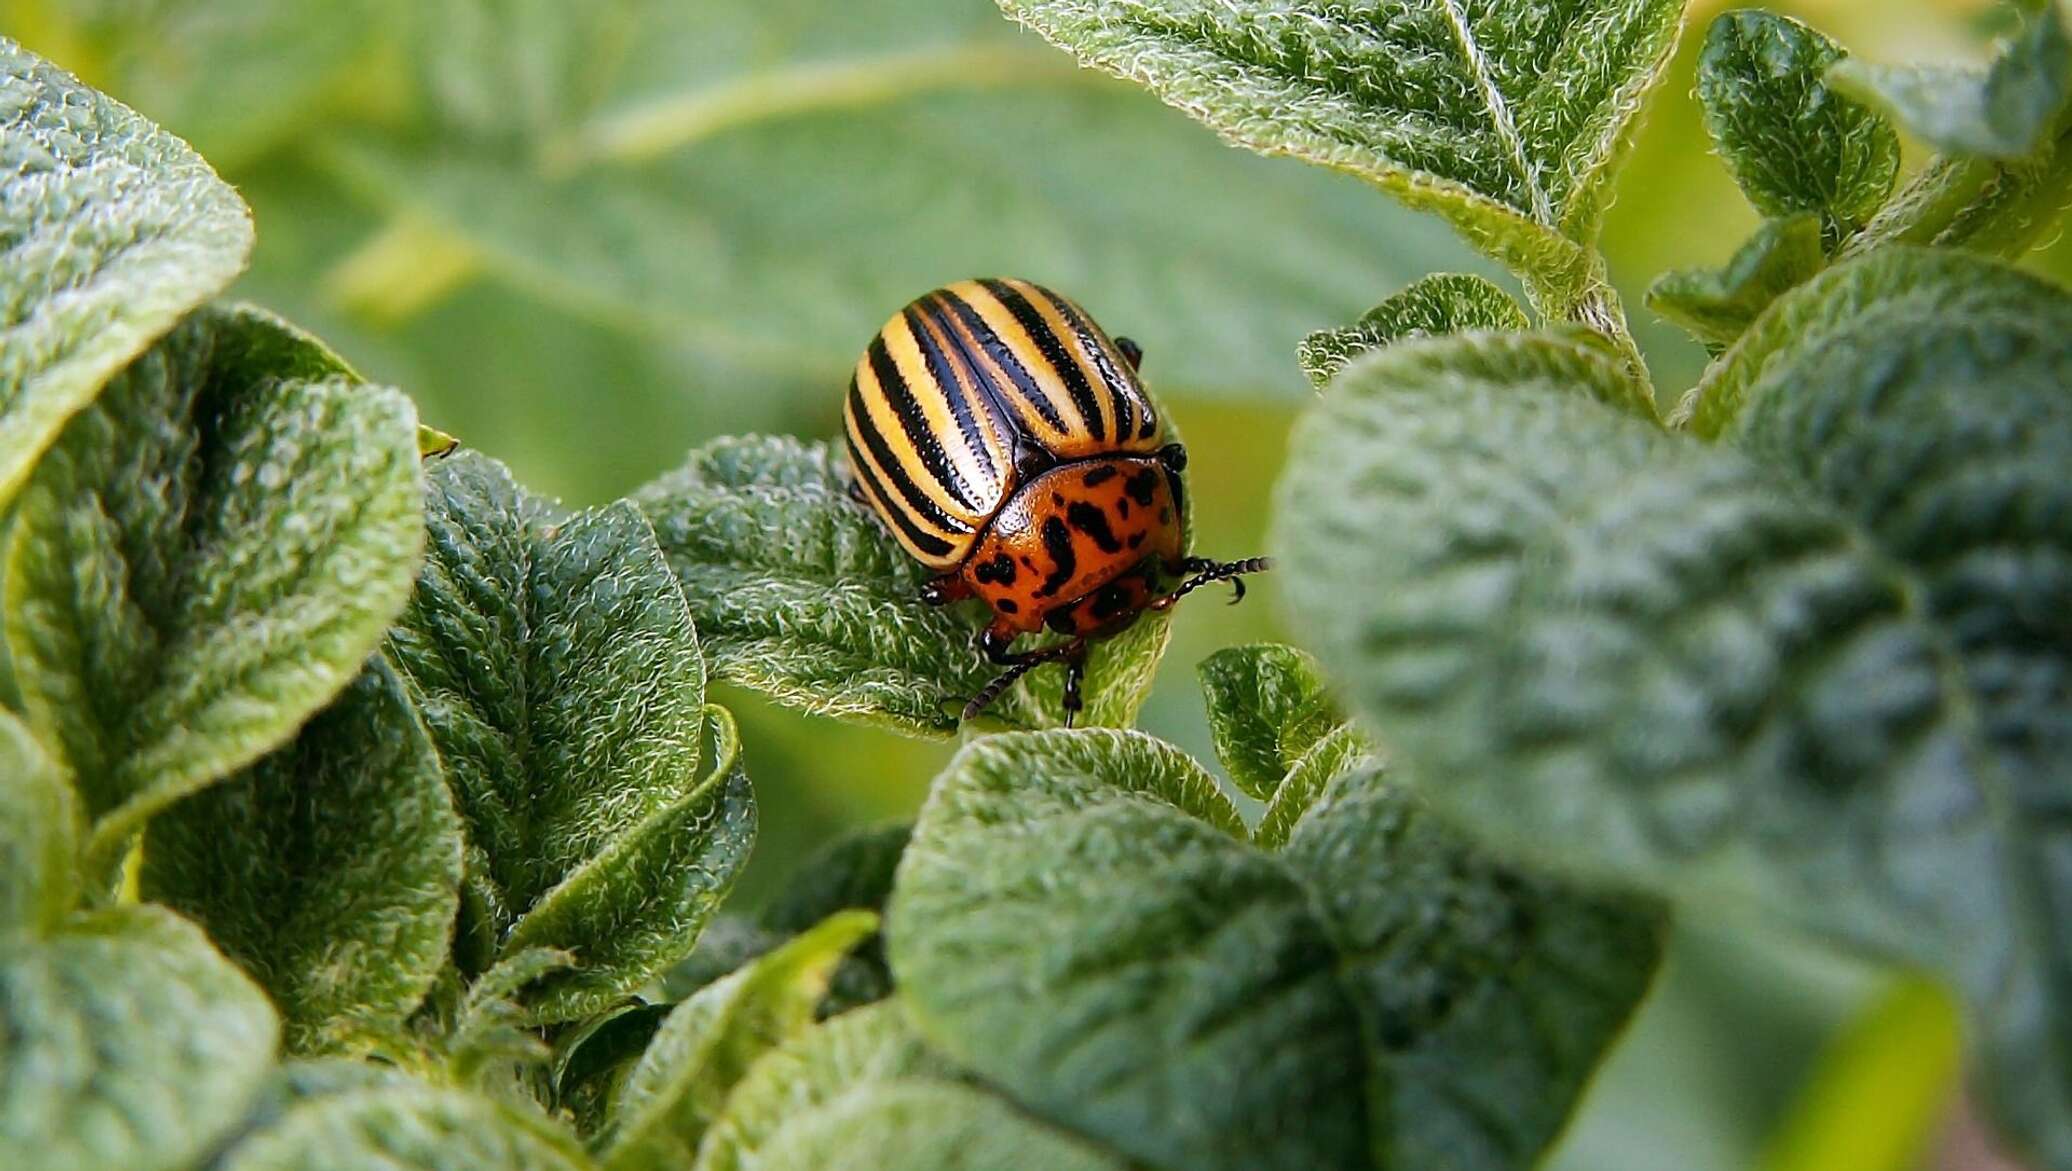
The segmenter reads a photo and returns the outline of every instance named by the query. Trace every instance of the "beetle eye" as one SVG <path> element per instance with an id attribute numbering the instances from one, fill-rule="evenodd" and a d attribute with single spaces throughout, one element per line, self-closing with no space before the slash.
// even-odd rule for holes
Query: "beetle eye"
<path id="1" fill-rule="evenodd" d="M 1117 348 L 1133 370 L 1140 368 L 1143 355 L 1141 347 L 1132 339 L 1128 337 L 1118 337 L 1113 339 Z"/>

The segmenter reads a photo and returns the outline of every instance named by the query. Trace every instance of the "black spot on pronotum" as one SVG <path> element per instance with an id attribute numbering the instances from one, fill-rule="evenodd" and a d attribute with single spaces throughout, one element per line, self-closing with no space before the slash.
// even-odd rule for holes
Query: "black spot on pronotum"
<path id="1" fill-rule="evenodd" d="M 1043 523 L 1041 535 L 1046 551 L 1053 561 L 1053 569 L 1036 592 L 1039 597 L 1053 595 L 1070 580 L 1076 569 L 1076 559 L 1070 534 L 1063 520 L 1051 515 Z"/>
<path id="2" fill-rule="evenodd" d="M 1096 595 L 1092 609 L 1093 614 L 1097 619 L 1104 620 L 1112 618 L 1121 613 L 1129 603 L 1129 594 L 1117 585 L 1111 584 L 1102 588 Z"/>
<path id="3" fill-rule="evenodd" d="M 1130 476 L 1125 486 L 1129 496 L 1140 504 L 1148 507 L 1154 501 L 1158 483 L 1158 471 L 1153 468 L 1143 468 Z"/>
<path id="4" fill-rule="evenodd" d="M 1082 480 L 1083 485 L 1088 488 L 1093 488 L 1105 483 L 1120 473 L 1113 465 L 1102 465 L 1086 472 Z"/>
<path id="5" fill-rule="evenodd" d="M 1118 498 L 1116 502 L 1119 517 L 1126 520 L 1129 517 L 1131 505 L 1128 499 L 1124 498 Z"/>
<path id="6" fill-rule="evenodd" d="M 1122 546 L 1110 527 L 1106 514 L 1097 507 L 1081 500 L 1071 504 L 1067 510 L 1067 519 L 1071 527 L 1089 536 L 1102 552 L 1112 554 L 1120 551 Z"/>
<path id="7" fill-rule="evenodd" d="M 1172 523 L 1172 512 L 1170 508 L 1162 507 L 1159 513 L 1159 524 L 1166 525 Z"/>
<path id="8" fill-rule="evenodd" d="M 1135 550 L 1141 547 L 1145 539 L 1146 533 L 1139 531 L 1131 535 L 1127 542 L 1128 548 Z"/>
<path id="9" fill-rule="evenodd" d="M 1061 493 L 1055 491 L 1051 493 L 1051 501 L 1054 506 L 1062 507 L 1065 503 L 1064 498 Z"/>
<path id="10" fill-rule="evenodd" d="M 997 554 L 992 558 L 975 566 L 973 576 L 976 581 L 986 584 L 1010 584 L 1016 580 L 1017 572 L 1013 560 L 1005 554 Z"/>
<path id="11" fill-rule="evenodd" d="M 995 601 L 994 606 L 999 612 L 1007 614 L 1016 614 L 1019 610 L 1018 604 L 1011 599 L 1002 598 Z"/>

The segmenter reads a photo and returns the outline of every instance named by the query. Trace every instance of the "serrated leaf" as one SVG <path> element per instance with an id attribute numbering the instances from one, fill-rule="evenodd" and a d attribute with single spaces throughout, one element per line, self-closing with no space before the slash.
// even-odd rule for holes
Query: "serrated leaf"
<path id="1" fill-rule="evenodd" d="M 335 375 L 304 377 L 326 363 L 262 312 L 235 308 L 197 312 L 143 356 L 70 423 L 24 487 L 6 551 L 6 635 L 29 722 L 71 767 L 93 829 L 87 848 L 88 867 L 105 872 L 135 829 L 158 810 L 277 747 L 354 676 L 407 596 L 422 539 L 413 409 L 400 394 Z"/>
<path id="2" fill-rule="evenodd" d="M 869 911 L 840 911 L 733 974 L 705 988 L 673 1010 L 624 1084 L 617 1101 L 618 1128 L 604 1155 L 608 1171 L 658 1171 L 690 1165 L 705 1134 L 752 1063 L 767 1051 L 809 1027 L 838 967 L 850 949 L 877 930 L 878 917 Z"/>
<path id="3" fill-rule="evenodd" d="M 1547 370 L 1498 377 L 1462 375 L 1476 342 L 1442 342 L 1363 364 L 1299 430 L 1278 520 L 1291 590 L 1322 656 L 1354 701 L 1453 814 L 1505 848 L 1709 903 L 1744 903 L 1826 939 L 1944 972 L 1969 993 L 1998 1115 L 2046 1163 L 2072 1154 L 2071 1096 L 2061 1076 L 2064 1000 L 2057 892 L 2042 859 L 2054 844 L 2042 775 L 2062 776 L 2072 740 L 2064 637 L 2034 624 L 2072 577 L 2062 472 L 2072 441 L 2062 388 L 2072 364 L 2072 302 L 2047 284 L 1963 254 L 1891 249 L 1831 271 L 1779 301 L 1751 333 L 1778 327 L 1726 418 L 1751 453 L 1701 446 L 1606 412 Z"/>
<path id="4" fill-rule="evenodd" d="M 1306 653 L 1281 644 L 1264 643 L 1222 649 L 1197 664 L 1214 750 L 1233 783 L 1255 799 L 1268 800 L 1296 761 L 1343 721 L 1312 659 Z"/>
<path id="5" fill-rule="evenodd" d="M 1403 339 L 1471 330 L 1525 330 L 1531 326 L 1524 313 L 1504 290 L 1485 278 L 1473 275 L 1441 273 L 1421 278 L 1365 313 L 1354 325 L 1309 333 L 1297 350 L 1298 362 L 1315 387 L 1321 388 L 1355 356 Z"/>
<path id="6" fill-rule="evenodd" d="M 1765 222 L 1750 239 L 1742 244 L 1724 267 L 1718 270 L 1688 269 L 1664 273 L 1651 284 L 1645 298 L 1650 309 L 1681 326 L 1704 343 L 1722 346 L 1733 343 L 1775 298 L 1811 278 L 1825 265 L 1820 217 L 1807 213 Z"/>
<path id="7" fill-rule="evenodd" d="M 957 729 L 957 709 L 999 672 L 974 646 L 982 606 L 929 607 L 918 600 L 928 573 L 897 546 L 877 516 L 847 496 L 840 462 L 824 444 L 752 437 L 720 440 L 694 452 L 684 467 L 641 489 L 633 498 L 648 516 L 688 598 L 715 677 L 756 689 L 789 706 L 912 734 L 946 736 Z M 1140 706 L 1165 640 L 1166 615 L 1148 613 L 1124 634 L 1095 644 L 1088 667 L 1086 723 L 1128 723 Z M 1032 686 L 1058 687 L 1057 669 L 1039 669 L 990 709 L 988 715 L 1013 725 L 1060 720 L 1055 691 L 1038 701 Z"/>
<path id="8" fill-rule="evenodd" d="M 1199 796 L 1207 779 L 1184 754 L 1138 733 L 1052 732 L 997 735 L 967 745 L 936 783 L 908 848 L 890 906 L 888 936 L 901 991 L 925 1037 L 1033 1110 L 1148 1166 L 1179 1169 L 1394 1166 L 1396 1150 L 1421 1150 L 1446 1123 L 1377 1111 L 1407 1053 L 1482 1052 L 1501 1036 L 1528 1046 L 1503 1079 L 1462 1088 L 1455 1116 L 1503 1116 L 1454 1167 L 1528 1167 L 1556 1132 L 1585 1076 L 1643 990 L 1654 965 L 1652 916 L 1617 922 L 1644 943 L 1593 969 L 1592 986 L 1553 993 L 1577 1028 L 1557 1045 L 1525 1033 L 1499 1011 L 1459 1018 L 1413 1011 L 1378 987 L 1446 988 L 1496 946 L 1445 900 L 1488 908 L 1483 923 L 1553 921 L 1556 891 L 1468 858 L 1465 844 L 1444 856 L 1458 870 L 1441 889 L 1400 877 L 1394 865 L 1429 876 L 1440 850 L 1421 839 L 1399 855 L 1400 815 L 1349 802 L 1307 816 L 1331 819 L 1298 863 L 1253 849 L 1223 825 L 1222 806 Z M 1214 1110 L 1174 1110 L 1173 1102 L 1214 1102 Z M 1375 964 L 1400 966 L 1370 981 L 1362 975 Z M 1424 924 L 1392 935 L 1387 922 Z"/>
<path id="9" fill-rule="evenodd" d="M 236 1125 L 271 1064 L 278 1027 L 265 997 L 191 925 L 161 908 L 130 906 L 78 917 L 40 941 L 12 933 L 0 945 L 0 1165 L 44 1171 L 180 1171 Z"/>
<path id="10" fill-rule="evenodd" d="M 360 1090 L 322 1096 L 293 1108 L 278 1122 L 232 1150 L 223 1171 L 478 1171 L 487 1167 L 509 1171 L 579 1171 L 592 1166 L 574 1138 L 545 1121 L 459 1090 L 423 1084 Z"/>
<path id="11" fill-rule="evenodd" d="M 892 1165 L 912 1171 L 963 1171 L 968 1168 L 1038 1167 L 1048 1171 L 1127 1171 L 1129 1163 L 1028 1117 L 992 1094 L 954 1083 L 913 1080 L 895 1080 L 862 1088 L 837 1100 L 798 1123 L 779 1131 L 760 1152 L 755 1165 L 768 1171 L 872 1171 Z"/>
<path id="12" fill-rule="evenodd" d="M 1641 97 L 1665 62 L 1682 10 L 1678 0 L 1563 0 L 1522 11 L 1495 3 L 1420 2 L 1352 8 L 1341 4 L 1205 5 L 1174 0 L 1002 0 L 1003 9 L 1089 64 L 1137 82 L 1240 144 L 1268 154 L 1288 154 L 1361 175 L 1414 207 L 1444 214 L 1468 240 L 1515 267 L 1558 303 L 1578 296 L 1591 277 L 1590 253 L 1605 200 L 1606 181 Z"/>
<path id="13" fill-rule="evenodd" d="M 747 852 L 754 810 L 745 777 L 733 770 L 731 724 L 722 727 L 725 750 L 710 777 L 701 772 L 705 671 L 700 644 L 681 590 L 639 512 L 623 503 L 550 524 L 550 508 L 518 487 L 500 464 L 468 451 L 427 464 L 430 552 L 415 594 L 389 642 L 443 757 L 470 845 L 461 965 L 472 972 L 530 946 L 575 952 L 578 968 L 549 975 L 527 996 L 531 1011 L 564 1020 L 595 1010 L 651 979 L 686 953 Z M 691 867 L 670 877 L 671 863 Z"/>
<path id="14" fill-rule="evenodd" d="M 1697 90 L 1710 134 L 1744 194 L 1764 215 L 1782 219 L 1804 211 L 1821 214 L 1828 243 L 1833 244 L 1872 217 L 1890 192 L 1899 169 L 1900 149 L 1897 134 L 1881 116 L 1843 94 L 1830 90 L 1824 80 L 1830 67 L 1846 56 L 1841 48 L 1822 34 L 1788 17 L 1756 10 L 1722 13 L 1709 27 L 1699 61 Z"/>
<path id="15" fill-rule="evenodd" d="M 221 291 L 242 270 L 253 243 L 251 218 L 241 199 L 185 143 L 0 36 L 0 173 L 9 176 L 0 206 L 0 239 L 7 243 L 7 262 L 0 274 L 0 500 L 10 499 L 38 456 L 106 382 L 190 310 Z"/>
<path id="16" fill-rule="evenodd" d="M 81 828 L 77 797 L 56 763 L 19 719 L 0 709 L 0 932 L 36 933 L 55 926 L 72 907 L 78 894 L 77 857 Z"/>
<path id="17" fill-rule="evenodd" d="M 763 1152 L 788 1128 L 805 1122 L 852 1094 L 894 1081 L 947 1080 L 955 1076 L 954 1067 L 927 1046 L 908 1019 L 904 1005 L 895 999 L 850 1011 L 789 1038 L 756 1061 L 729 1096 L 723 1113 L 712 1123 L 700 1148 L 694 1171 L 744 1171 L 761 1166 Z"/>
<path id="18" fill-rule="evenodd" d="M 1285 844 L 1301 818 L 1341 774 L 1374 763 L 1374 748 L 1364 733 L 1350 724 L 1340 724 L 1314 743 L 1303 755 L 1291 764 L 1283 780 L 1276 787 L 1251 836 L 1254 843 L 1264 849 L 1279 849 Z"/>
<path id="19" fill-rule="evenodd" d="M 1366 1029 L 1370 1117 L 1379 1120 L 1370 1162 L 1380 1168 L 1531 1167 L 1559 1134 L 1596 1067 L 1645 993 L 1661 956 L 1667 916 L 1645 900 L 1584 894 L 1564 884 L 1497 865 L 1425 809 L 1423 802 L 1370 767 L 1344 773 L 1304 815 L 1278 855 L 1305 882 L 1344 961 L 1340 973 Z"/>
<path id="20" fill-rule="evenodd" d="M 294 741 L 227 779 L 172 806 L 150 825 L 140 881 L 143 895 L 189 915 L 266 989 L 281 1013 L 285 1047 L 295 1054 L 361 1050 L 394 1036 L 431 986 L 449 952 L 462 863 L 461 832 L 434 748 L 393 671 L 377 656 L 334 702 L 305 725 Z"/>
<path id="21" fill-rule="evenodd" d="M 1912 133 L 1943 152 L 2012 162 L 2036 154 L 2059 129 L 2060 115 L 2072 97 L 2072 37 L 2068 37 L 2066 14 L 2056 0 L 2050 0 L 2028 17 L 2026 25 L 1986 70 L 1925 66 L 1883 66 L 1856 60 L 1838 62 L 1829 72 L 1829 82 L 1839 89 L 1885 108 Z"/>

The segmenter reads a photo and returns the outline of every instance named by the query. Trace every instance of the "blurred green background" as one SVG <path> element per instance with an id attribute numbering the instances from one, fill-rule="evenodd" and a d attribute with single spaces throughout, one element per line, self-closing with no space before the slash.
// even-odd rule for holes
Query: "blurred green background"
<path id="1" fill-rule="evenodd" d="M 1085 72 L 973 0 L 0 0 L 0 28 L 195 143 L 255 207 L 261 242 L 238 292 L 314 328 L 364 371 L 415 395 L 425 419 L 509 463 L 523 482 L 576 506 L 607 501 L 678 463 L 689 448 L 719 434 L 764 430 L 833 437 L 848 364 L 883 319 L 913 295 L 958 277 L 1012 273 L 1059 287 L 1146 348 L 1146 376 L 1186 432 L 1200 550 L 1224 558 L 1258 553 L 1287 427 L 1309 394 L 1291 352 L 1305 331 L 1343 322 L 1416 277 L 1438 269 L 1501 275 L 1434 220 L 1406 213 L 1354 179 L 1238 151 L 1143 94 Z M 1663 979 L 1551 1164 L 1562 1170 L 1907 1167 L 1929 1162 L 1980 1168 L 1933 1136 L 1951 1101 L 1954 1024 L 1935 991 L 1720 922 L 1683 925 Z M 1704 353 L 1641 307 L 1641 290 L 1663 268 L 1722 262 L 1757 221 L 1710 150 L 1691 93 L 1697 33 L 1721 4 L 1700 1 L 1619 186 L 1604 246 L 1662 394 L 1672 398 L 1697 376 Z M 726 694 L 740 714 L 764 829 L 742 897 L 762 899 L 807 850 L 846 827 L 910 814 L 951 748 L 782 712 L 748 694 Z M 1875 60 L 1978 58 L 2008 15 L 1989 0 L 1799 0 L 1776 4 Z M 1242 608 L 1202 602 L 1183 608 L 1143 726 L 1210 758 L 1192 667 L 1214 647 L 1300 630 L 1301 615 L 1281 614 L 1270 574 Z M 2072 247 L 2056 239 L 2029 263 L 2072 274 Z"/>

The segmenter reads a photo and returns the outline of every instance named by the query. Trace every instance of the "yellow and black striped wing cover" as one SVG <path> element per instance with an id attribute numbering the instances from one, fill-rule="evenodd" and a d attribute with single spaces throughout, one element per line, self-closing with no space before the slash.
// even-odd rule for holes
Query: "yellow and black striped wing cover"
<path id="1" fill-rule="evenodd" d="M 1041 445 L 1060 462 L 1106 454 L 1149 453 L 1163 445 L 1163 424 L 1133 371 L 1108 336 L 1073 302 L 1029 281 L 987 278 L 953 284 L 915 300 L 887 323 L 858 362 L 844 407 L 850 465 L 868 498 L 910 554 L 941 573 L 958 567 L 989 520 L 1014 490 L 1016 441 Z"/>

